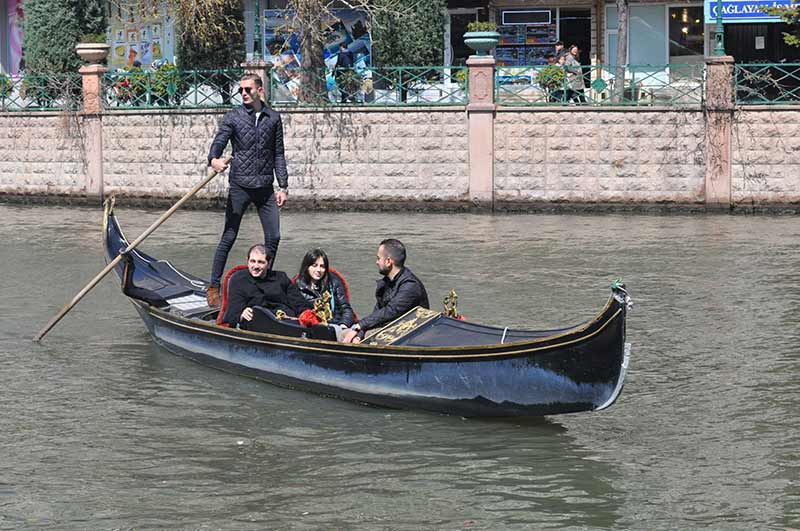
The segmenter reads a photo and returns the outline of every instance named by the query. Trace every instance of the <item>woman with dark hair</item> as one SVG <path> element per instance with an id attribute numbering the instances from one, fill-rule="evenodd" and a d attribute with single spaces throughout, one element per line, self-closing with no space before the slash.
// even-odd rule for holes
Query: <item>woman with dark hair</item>
<path id="1" fill-rule="evenodd" d="M 314 249 L 307 252 L 302 261 L 296 281 L 297 286 L 305 298 L 312 303 L 316 300 L 322 298 L 326 292 L 330 294 L 329 304 L 332 317 L 327 324 L 334 325 L 341 325 L 336 328 L 348 328 L 355 323 L 355 314 L 349 302 L 347 290 L 343 278 L 334 270 L 329 267 L 329 260 L 325 252 L 320 249 Z"/>

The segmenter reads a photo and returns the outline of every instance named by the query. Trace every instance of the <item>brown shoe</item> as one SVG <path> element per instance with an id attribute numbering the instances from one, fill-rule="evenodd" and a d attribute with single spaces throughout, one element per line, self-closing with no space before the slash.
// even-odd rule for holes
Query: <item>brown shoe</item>
<path id="1" fill-rule="evenodd" d="M 207 303 L 209 307 L 216 307 L 220 305 L 220 288 L 217 286 L 209 286 L 207 292 Z"/>

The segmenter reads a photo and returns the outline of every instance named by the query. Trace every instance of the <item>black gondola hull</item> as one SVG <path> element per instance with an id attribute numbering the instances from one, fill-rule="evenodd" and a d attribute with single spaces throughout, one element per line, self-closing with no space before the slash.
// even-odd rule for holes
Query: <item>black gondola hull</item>
<path id="1" fill-rule="evenodd" d="M 209 366 L 283 386 L 364 403 L 395 408 L 416 409 L 463 416 L 540 416 L 603 409 L 615 401 L 621 390 L 627 364 L 625 341 L 625 301 L 612 297 L 600 315 L 585 325 L 557 334 L 529 341 L 489 345 L 466 345 L 462 347 L 418 347 L 354 345 L 295 337 L 276 336 L 220 327 L 210 322 L 177 315 L 152 303 L 131 298 L 155 342 L 171 352 Z M 119 252 L 121 243 L 125 241 L 114 218 L 110 215 L 106 224 L 106 249 L 109 259 Z M 118 268 L 122 280 L 131 269 Z"/>

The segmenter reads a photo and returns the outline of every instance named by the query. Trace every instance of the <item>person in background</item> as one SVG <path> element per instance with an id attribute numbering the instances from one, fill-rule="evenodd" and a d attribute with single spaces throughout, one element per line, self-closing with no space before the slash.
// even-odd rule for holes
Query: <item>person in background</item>
<path id="1" fill-rule="evenodd" d="M 341 42 L 339 49 L 335 71 L 335 78 L 341 94 L 341 103 L 354 102 L 356 97 L 353 80 L 354 70 L 353 71 L 354 60 L 353 53 L 349 51 L 346 42 Z"/>
<path id="2" fill-rule="evenodd" d="M 570 92 L 569 100 L 578 103 L 586 103 L 586 98 L 584 93 L 585 83 L 584 85 L 583 69 L 579 60 L 580 52 L 577 44 L 572 44 L 569 49 L 569 53 L 565 54 L 565 59 L 566 71 Z"/>

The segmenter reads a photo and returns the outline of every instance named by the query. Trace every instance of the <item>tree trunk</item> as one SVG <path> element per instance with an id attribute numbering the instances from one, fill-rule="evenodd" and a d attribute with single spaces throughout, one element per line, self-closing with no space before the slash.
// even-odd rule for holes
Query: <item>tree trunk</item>
<path id="1" fill-rule="evenodd" d="M 311 25 L 303 25 L 300 48 L 301 56 L 301 75 L 300 79 L 301 85 L 299 98 L 302 103 L 323 103 L 327 101 L 326 74 L 324 59 L 323 42 L 320 36 L 322 30 L 316 29 L 310 32 L 307 28 Z"/>
<path id="2" fill-rule="evenodd" d="M 625 79 L 625 73 L 628 60 L 627 54 L 628 34 L 628 20 L 629 0 L 616 0 L 617 11 L 618 15 L 617 34 L 617 46 L 615 76 L 613 85 L 612 102 L 622 102 L 624 97 Z"/>

